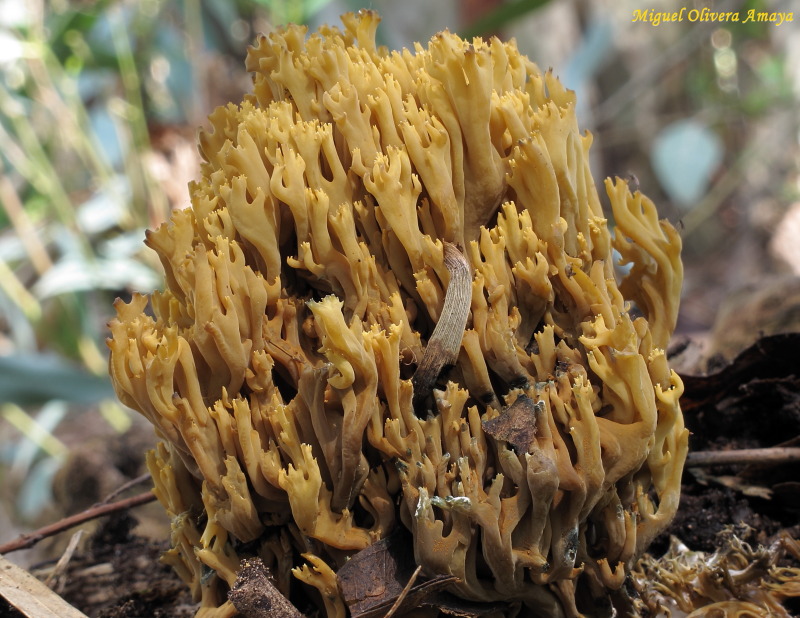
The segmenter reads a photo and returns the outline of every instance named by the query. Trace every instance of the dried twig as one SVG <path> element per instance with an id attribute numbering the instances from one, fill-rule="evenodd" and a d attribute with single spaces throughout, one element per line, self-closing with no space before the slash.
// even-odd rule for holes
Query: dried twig
<path id="1" fill-rule="evenodd" d="M 689 453 L 686 463 L 686 467 L 702 467 L 718 465 L 738 465 L 749 464 L 778 465 L 796 462 L 800 462 L 800 447 L 774 447 L 772 448 L 746 449 L 723 451 L 698 451 Z"/>
<path id="2" fill-rule="evenodd" d="M 86 531 L 84 530 L 78 530 L 71 538 L 67 548 L 57 562 L 53 571 L 49 574 L 44 583 L 59 594 L 63 591 L 65 580 L 60 578 L 65 571 Z"/>
<path id="3" fill-rule="evenodd" d="M 417 578 L 421 571 L 422 566 L 418 565 L 395 602 L 386 614 L 384 618 L 391 618 L 393 615 L 402 604 L 404 600 L 413 586 Z"/>
<path id="4" fill-rule="evenodd" d="M 428 341 L 424 354 L 412 379 L 414 390 L 413 400 L 415 409 L 428 397 L 441 370 L 447 365 L 456 364 L 461 345 L 471 304 L 471 276 L 469 263 L 461 251 L 453 244 L 444 241 L 444 264 L 450 273 L 450 277 L 441 314 L 432 334 Z"/>
<path id="5" fill-rule="evenodd" d="M 150 473 L 145 473 L 123 484 L 103 499 L 99 504 L 108 504 L 117 497 L 133 487 L 147 482 L 152 478 Z"/>
<path id="6" fill-rule="evenodd" d="M 27 534 L 22 535 L 13 541 L 0 545 L 0 555 L 23 549 L 30 548 L 43 539 L 54 535 L 91 520 L 112 513 L 127 510 L 140 505 L 154 501 L 156 497 L 152 492 L 148 491 L 113 503 L 96 505 L 80 513 L 67 517 Z"/>

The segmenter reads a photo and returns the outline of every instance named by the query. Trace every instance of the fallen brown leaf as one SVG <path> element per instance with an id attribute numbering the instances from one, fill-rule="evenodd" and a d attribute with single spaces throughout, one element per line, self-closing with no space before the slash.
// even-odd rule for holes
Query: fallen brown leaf
<path id="1" fill-rule="evenodd" d="M 513 404 L 506 409 L 496 418 L 482 422 L 484 431 L 496 439 L 505 441 L 509 444 L 519 453 L 528 453 L 536 435 L 536 430 L 541 411 L 539 405 L 526 395 L 520 395 Z"/>

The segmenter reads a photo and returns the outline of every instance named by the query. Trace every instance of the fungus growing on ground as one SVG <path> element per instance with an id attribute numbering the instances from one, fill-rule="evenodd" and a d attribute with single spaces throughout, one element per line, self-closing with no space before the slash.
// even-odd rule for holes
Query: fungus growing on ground
<path id="1" fill-rule="evenodd" d="M 389 52 L 374 45 L 377 15 L 364 11 L 306 38 L 306 29 L 295 25 L 260 38 L 247 54 L 255 90 L 240 104 L 216 109 L 200 139 L 202 178 L 190 186 L 192 206 L 146 237 L 165 267 L 167 290 L 116 304 L 109 369 L 121 401 L 150 419 L 161 441 L 148 458 L 157 496 L 173 519 L 172 548 L 165 556 L 202 602 L 202 616 L 228 616 L 236 612 L 226 595 L 244 558 L 261 557 L 282 592 L 297 601 L 316 588 L 318 605 L 327 616 L 346 615 L 335 574 L 349 557 L 401 527 L 410 531 L 422 576 L 455 575 L 450 592 L 469 600 L 516 602 L 547 615 L 577 615 L 581 600 L 621 586 L 631 563 L 669 521 L 677 509 L 687 438 L 678 401 L 683 387 L 663 353 L 675 324 L 682 274 L 679 237 L 648 199 L 619 179 L 605 181 L 616 228 L 610 234 L 588 165 L 591 136 L 577 130 L 574 94 L 518 52 L 513 43 L 462 39 L 445 31 L 412 51 Z M 619 286 L 614 278 L 613 249 L 632 267 Z"/>
<path id="2" fill-rule="evenodd" d="M 646 555 L 632 568 L 631 583 L 639 594 L 637 611 L 642 615 L 687 616 L 691 618 L 750 618 L 754 617 L 791 618 L 793 614 L 783 603 L 788 599 L 800 597 L 800 568 L 785 566 L 784 559 L 788 556 L 800 559 L 800 543 L 784 531 L 769 547 L 759 546 L 754 548 L 736 536 L 736 531 L 729 527 L 720 533 L 719 548 L 712 554 L 691 551 L 676 538 L 672 536 L 668 551 L 659 559 Z"/>

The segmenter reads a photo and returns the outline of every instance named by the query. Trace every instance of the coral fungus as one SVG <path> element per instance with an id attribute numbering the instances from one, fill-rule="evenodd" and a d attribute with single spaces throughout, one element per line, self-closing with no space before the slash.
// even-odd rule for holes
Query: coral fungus
<path id="1" fill-rule="evenodd" d="M 712 554 L 691 551 L 676 538 L 672 536 L 668 552 L 658 559 L 645 555 L 633 568 L 630 581 L 639 594 L 635 608 L 639 615 L 697 618 L 791 618 L 792 614 L 784 605 L 786 599 L 800 597 L 800 568 L 780 565 L 784 558 L 790 556 L 800 561 L 800 543 L 785 532 L 780 534 L 769 547 L 759 546 L 755 549 L 739 538 L 733 528 L 727 528 L 720 533 L 719 548 Z"/>
<path id="2" fill-rule="evenodd" d="M 415 558 L 425 576 L 454 575 L 450 593 L 475 601 L 506 601 L 554 616 L 578 614 L 582 598 L 620 587 L 633 560 L 669 522 L 677 507 L 687 440 L 679 404 L 682 382 L 668 367 L 664 350 L 675 324 L 682 274 L 679 237 L 648 199 L 617 178 L 605 184 L 616 226 L 611 235 L 589 168 L 590 135 L 578 131 L 574 95 L 508 43 L 437 34 L 426 47 L 393 52 L 375 46 L 376 14 L 363 12 L 308 37 L 305 28 L 293 25 L 258 39 L 247 55 L 255 89 L 242 103 L 217 109 L 199 138 L 203 176 L 190 186 L 192 206 L 146 237 L 165 267 L 166 291 L 117 303 L 110 342 L 110 370 L 119 398 L 151 420 L 161 441 L 148 458 L 157 496 L 172 517 L 172 548 L 165 556 L 201 600 L 205 617 L 236 613 L 227 596 L 243 558 L 261 557 L 282 592 L 296 601 L 317 588 L 317 604 L 329 617 L 346 615 L 335 573 L 349 557 L 402 526 L 412 534 Z M 632 266 L 619 286 L 615 280 L 614 249 Z"/>

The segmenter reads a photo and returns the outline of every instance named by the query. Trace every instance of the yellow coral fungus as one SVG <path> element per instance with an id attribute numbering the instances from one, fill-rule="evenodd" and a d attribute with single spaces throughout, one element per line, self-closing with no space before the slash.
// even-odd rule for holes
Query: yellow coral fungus
<path id="1" fill-rule="evenodd" d="M 206 617 L 233 612 L 225 593 L 235 580 L 240 558 L 259 556 L 276 574 L 278 588 L 291 597 L 288 573 L 320 592 L 320 612 L 344 615 L 334 575 L 348 557 L 403 525 L 413 536 L 415 557 L 425 576 L 456 575 L 451 592 L 470 600 L 518 602 L 547 615 L 577 616 L 583 599 L 621 585 L 631 563 L 676 511 L 687 440 L 678 401 L 683 386 L 662 352 L 675 325 L 681 278 L 678 237 L 668 223 L 658 221 L 652 203 L 618 179 L 605 184 L 618 232 L 610 234 L 589 169 L 590 135 L 578 133 L 574 96 L 507 43 L 439 34 L 425 47 L 391 53 L 374 45 L 377 15 L 364 11 L 306 38 L 306 29 L 295 25 L 260 38 L 247 54 L 255 90 L 242 103 L 216 109 L 201 136 L 202 178 L 191 185 L 192 206 L 146 238 L 166 269 L 166 290 L 151 297 L 135 296 L 112 322 L 110 371 L 120 399 L 152 421 L 162 442 L 148 459 L 159 499 L 173 518 L 172 548 L 166 558 L 191 587 Z M 448 352 L 424 381 L 415 373 L 433 340 Z M 634 265 L 620 286 L 614 279 L 612 248 Z M 635 301 L 644 317 L 632 316 L 629 301 Z"/>

